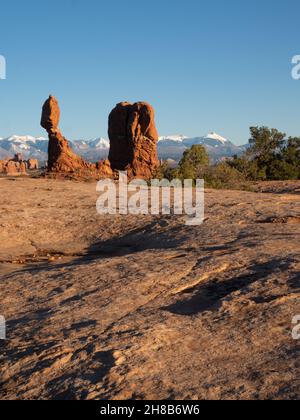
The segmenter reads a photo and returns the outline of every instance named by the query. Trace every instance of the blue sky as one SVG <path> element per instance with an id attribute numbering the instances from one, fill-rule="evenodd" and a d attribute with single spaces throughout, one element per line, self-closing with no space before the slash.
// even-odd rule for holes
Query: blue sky
<path id="1" fill-rule="evenodd" d="M 161 135 L 173 134 L 202 135 L 213 130 L 240 144 L 248 142 L 250 125 L 270 125 L 293 135 L 300 135 L 300 82 L 291 78 L 291 58 L 300 52 L 300 31 L 299 26 L 300 4 L 299 0 L 209 0 L 154 0 L 150 1 L 134 0 L 35 0 L 11 0 L 1 4 L 0 52 L 7 60 L 7 80 L 0 80 L 0 137 L 16 134 L 45 135 L 39 124 L 42 103 L 51 92 L 59 99 L 62 111 L 61 128 L 67 138 L 74 139 L 107 136 L 107 120 L 109 112 L 117 102 L 143 100 L 150 102 L 156 109 L 157 126 Z"/>

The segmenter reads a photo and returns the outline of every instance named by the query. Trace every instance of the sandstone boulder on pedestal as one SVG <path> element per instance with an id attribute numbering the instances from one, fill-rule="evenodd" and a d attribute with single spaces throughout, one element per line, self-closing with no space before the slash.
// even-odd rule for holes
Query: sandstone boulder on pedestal
<path id="1" fill-rule="evenodd" d="M 48 157 L 48 171 L 55 173 L 72 173 L 81 176 L 87 176 L 96 177 L 102 176 L 102 172 L 108 172 L 108 169 L 105 164 L 94 164 L 86 162 L 80 157 L 74 153 L 69 144 L 68 140 L 63 136 L 58 127 L 60 118 L 60 110 L 57 99 L 52 96 L 50 96 L 43 106 L 41 121 L 41 126 L 47 130 L 49 136 Z"/>
<path id="2" fill-rule="evenodd" d="M 58 127 L 60 118 L 60 110 L 57 99 L 52 96 L 50 96 L 43 106 L 41 121 L 41 126 L 47 131 L 49 136 L 48 157 L 48 170 L 51 172 L 72 172 L 84 169 L 86 165 L 84 161 L 72 151 L 67 140 L 63 136 Z"/>
<path id="3" fill-rule="evenodd" d="M 127 170 L 129 175 L 133 177 L 150 178 L 153 174 L 159 164 L 157 153 L 158 134 L 156 128 L 154 110 L 148 103 L 140 102 L 133 104 L 126 102 L 122 102 L 117 105 L 111 113 L 109 117 L 109 129 L 110 147 L 109 160 L 113 170 Z"/>

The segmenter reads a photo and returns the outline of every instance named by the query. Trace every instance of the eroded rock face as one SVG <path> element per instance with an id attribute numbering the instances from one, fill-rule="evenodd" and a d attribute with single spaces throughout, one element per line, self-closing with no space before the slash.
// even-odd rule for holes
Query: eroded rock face
<path id="1" fill-rule="evenodd" d="M 70 172 L 81 171 L 88 168 L 89 164 L 85 163 L 83 159 L 76 155 L 69 146 L 69 142 L 64 137 L 58 129 L 54 132 L 49 132 L 48 159 L 48 170 L 51 172 Z"/>
<path id="2" fill-rule="evenodd" d="M 109 160 L 113 170 L 127 170 L 129 175 L 135 177 L 150 178 L 157 167 L 159 163 L 157 153 L 158 134 L 156 128 L 154 110 L 148 103 L 140 102 L 133 104 L 126 102 L 122 102 L 117 105 L 111 113 L 109 117 L 109 129 L 110 147 Z"/>
<path id="3" fill-rule="evenodd" d="M 101 161 L 96 164 L 96 167 L 98 172 L 101 176 L 102 177 L 113 177 L 114 175 L 113 171 L 110 164 L 109 160 L 107 159 L 108 160 Z"/>
<path id="4" fill-rule="evenodd" d="M 42 127 L 46 129 L 49 136 L 48 159 L 48 171 L 59 173 L 75 173 L 79 175 L 104 176 L 113 176 L 113 171 L 120 170 L 127 170 L 129 177 L 150 178 L 158 165 L 157 146 L 158 136 L 155 124 L 154 110 L 149 104 L 142 102 L 133 104 L 126 102 L 119 103 L 109 116 L 109 127 L 110 149 L 109 157 L 108 161 L 103 161 L 93 164 L 87 162 L 73 152 L 68 142 L 59 129 L 60 112 L 58 101 L 51 95 L 43 106 L 41 122 Z"/>
<path id="5" fill-rule="evenodd" d="M 34 159 L 24 160 L 23 159 L 21 154 L 16 154 L 13 159 L 1 160 L 0 163 L 0 174 L 4 174 L 12 176 L 25 175 L 27 174 L 27 170 L 35 170 L 39 169 L 39 164 L 38 160 Z"/>
<path id="6" fill-rule="evenodd" d="M 14 160 L 4 160 L 0 161 L 0 172 L 1 174 L 5 174 L 8 176 L 13 176 L 26 175 L 27 173 L 27 166 L 26 162 L 23 161 L 17 162 Z"/>
<path id="7" fill-rule="evenodd" d="M 27 163 L 28 163 L 28 169 L 31 170 L 35 170 L 39 169 L 39 164 L 38 160 L 34 159 L 29 159 Z"/>
<path id="8" fill-rule="evenodd" d="M 0 160 L 0 174 L 4 173 L 6 161 L 2 160 Z"/>
<path id="9" fill-rule="evenodd" d="M 60 110 L 58 102 L 53 96 L 50 96 L 43 106 L 41 121 L 41 126 L 47 130 L 49 138 L 48 155 L 48 171 L 56 173 L 72 173 L 81 176 L 102 176 L 102 169 L 105 173 L 106 177 L 108 172 L 107 165 L 102 162 L 95 164 L 86 162 L 80 157 L 74 153 L 69 144 L 68 140 L 64 137 L 59 129 L 60 114 Z M 110 172 L 112 174 L 111 169 Z"/>
<path id="10" fill-rule="evenodd" d="M 50 132 L 54 132 L 58 129 L 60 118 L 60 110 L 58 102 L 54 96 L 50 95 L 47 101 L 44 103 L 42 112 L 41 125 L 48 133 Z"/>
<path id="11" fill-rule="evenodd" d="M 113 169 L 120 170 L 125 170 L 128 165 L 133 159 L 132 146 L 131 148 L 129 139 L 128 130 L 128 126 L 129 116 L 132 105 L 127 102 L 123 102 L 116 105 L 116 106 L 112 111 L 109 116 L 109 123 L 108 132 L 110 141 L 110 145 L 109 160 Z"/>
<path id="12" fill-rule="evenodd" d="M 41 126 L 47 131 L 49 136 L 48 157 L 48 170 L 51 172 L 72 172 L 78 170 L 84 169 L 86 165 L 84 161 L 72 151 L 67 140 L 63 136 L 58 127 L 60 119 L 60 109 L 56 97 L 50 96 L 43 106 L 41 121 Z"/>
<path id="13" fill-rule="evenodd" d="M 15 176 L 26 175 L 27 173 L 27 166 L 28 168 L 27 162 L 22 160 L 21 155 L 15 155 L 14 159 L 1 160 L 0 163 L 0 174 L 4 174 L 8 176 Z"/>

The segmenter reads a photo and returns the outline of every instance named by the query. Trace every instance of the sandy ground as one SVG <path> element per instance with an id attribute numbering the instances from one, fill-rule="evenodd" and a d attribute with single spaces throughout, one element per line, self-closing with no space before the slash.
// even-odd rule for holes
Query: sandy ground
<path id="1" fill-rule="evenodd" d="M 262 193 L 207 190 L 206 195 L 206 221 L 201 227 L 187 227 L 180 216 L 99 216 L 95 210 L 96 197 L 95 184 L 36 179 L 0 180 L 0 314 L 7 318 L 7 341 L 0 341 L 0 399 L 11 399 L 295 399 L 300 397 L 299 341 L 292 340 L 292 318 L 300 312 L 300 183 L 293 183 L 294 187 L 276 189 L 272 183 L 271 193 Z"/>

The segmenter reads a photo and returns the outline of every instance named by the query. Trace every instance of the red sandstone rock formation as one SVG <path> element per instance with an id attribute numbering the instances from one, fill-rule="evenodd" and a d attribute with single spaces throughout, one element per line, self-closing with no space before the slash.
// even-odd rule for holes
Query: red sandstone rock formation
<path id="1" fill-rule="evenodd" d="M 5 167 L 5 173 L 10 176 L 15 176 L 20 174 L 20 167 L 19 163 L 15 162 L 11 160 L 12 161 L 8 161 Z"/>
<path id="2" fill-rule="evenodd" d="M 41 122 L 41 126 L 47 131 L 49 136 L 48 157 L 48 170 L 51 172 L 71 172 L 80 171 L 88 166 L 83 160 L 72 151 L 67 140 L 63 136 L 58 127 L 60 118 L 60 110 L 57 99 L 52 96 L 50 96 L 43 106 Z"/>
<path id="3" fill-rule="evenodd" d="M 27 163 L 28 165 L 28 169 L 31 170 L 35 170 L 39 169 L 39 164 L 38 160 L 34 159 L 29 159 Z"/>
<path id="4" fill-rule="evenodd" d="M 158 134 L 155 125 L 154 110 L 149 104 L 142 102 L 131 104 L 127 102 L 122 102 L 117 105 L 111 113 L 109 117 L 109 129 L 110 147 L 109 160 L 113 170 L 128 170 L 129 176 L 145 178 L 150 178 L 159 164 L 157 153 Z"/>
<path id="5" fill-rule="evenodd" d="M 69 143 L 59 130 L 60 110 L 57 99 L 52 96 L 50 96 L 43 106 L 41 122 L 42 127 L 47 130 L 49 136 L 48 157 L 48 171 L 56 173 L 71 173 L 76 174 L 79 176 L 112 176 L 112 170 L 108 168 L 106 163 L 100 162 L 97 164 L 93 164 L 86 162 L 80 157 L 75 154 L 70 147 Z"/>
<path id="6" fill-rule="evenodd" d="M 2 160 L 4 161 L 0 161 L 0 172 L 1 174 L 5 174 L 8 176 L 15 176 L 26 175 L 27 171 L 26 162 L 22 161 L 21 162 L 17 162 L 14 160 Z"/>
<path id="7" fill-rule="evenodd" d="M 47 130 L 49 137 L 48 160 L 48 171 L 56 173 L 73 173 L 79 176 L 83 175 L 94 176 L 113 176 L 113 170 L 127 170 L 129 177 L 150 178 L 159 164 L 157 153 L 158 134 L 155 126 L 154 113 L 153 109 L 149 104 L 141 102 L 133 104 L 125 102 L 118 104 L 109 117 L 109 135 L 111 144 L 110 147 L 109 160 L 95 164 L 86 162 L 72 151 L 67 140 L 62 134 L 59 129 L 60 111 L 57 100 L 51 95 L 43 107 L 41 122 L 42 127 Z"/>
<path id="8" fill-rule="evenodd" d="M 109 160 L 105 160 L 97 163 L 96 164 L 96 168 L 101 177 L 107 177 L 109 178 L 114 176 L 113 169 L 112 171 L 111 165 Z"/>
<path id="9" fill-rule="evenodd" d="M 11 176 L 26 175 L 28 169 L 31 170 L 38 169 L 39 165 L 37 160 L 35 159 L 29 159 L 28 161 L 24 161 L 21 154 L 16 154 L 13 159 L 5 160 L 0 161 L 0 174 L 5 174 Z"/>
<path id="10" fill-rule="evenodd" d="M 13 176 L 26 175 L 27 173 L 27 162 L 22 160 L 22 156 L 20 154 L 16 154 L 14 158 L 0 161 L 0 174 L 5 174 L 9 176 Z"/>
<path id="11" fill-rule="evenodd" d="M 6 161 L 2 160 L 0 160 L 0 174 L 3 174 L 5 170 Z"/>
<path id="12" fill-rule="evenodd" d="M 20 165 L 19 167 L 20 173 L 24 175 L 27 174 L 27 163 L 23 161 L 24 162 L 20 162 L 19 165 Z"/>

